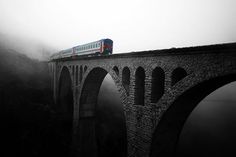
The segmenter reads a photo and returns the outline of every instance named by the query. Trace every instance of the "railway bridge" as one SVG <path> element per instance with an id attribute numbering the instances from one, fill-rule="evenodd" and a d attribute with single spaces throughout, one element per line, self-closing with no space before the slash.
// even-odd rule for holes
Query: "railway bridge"
<path id="1" fill-rule="evenodd" d="M 97 108 L 96 108 L 99 90 L 105 76 L 110 74 L 118 89 L 123 109 L 124 119 L 124 123 L 126 127 L 126 149 L 123 156 L 137 156 L 141 157 L 156 156 L 169 156 L 174 154 L 180 133 L 185 121 L 191 112 L 202 99 L 218 88 L 233 81 L 236 81 L 236 43 L 228 43 L 224 44 L 206 46 L 182 48 L 177 48 L 139 52 L 135 52 L 105 56 L 67 58 L 49 61 L 50 68 L 52 79 L 54 94 L 54 98 L 65 120 L 71 123 L 71 129 L 68 133 L 71 138 L 71 149 L 74 154 L 81 154 L 81 156 L 100 156 L 95 153 L 98 149 L 96 130 L 96 116 Z"/>

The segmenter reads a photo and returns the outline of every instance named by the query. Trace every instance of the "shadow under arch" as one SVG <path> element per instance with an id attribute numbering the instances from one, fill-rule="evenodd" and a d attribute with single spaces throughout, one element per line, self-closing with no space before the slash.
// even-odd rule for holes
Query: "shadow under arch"
<path id="1" fill-rule="evenodd" d="M 211 79 L 198 84 L 185 92 L 175 100 L 175 101 L 167 110 L 163 115 L 153 134 L 151 147 L 150 154 L 151 157 L 156 157 L 156 156 L 160 157 L 165 156 L 175 156 L 179 137 L 185 123 L 185 122 L 192 111 L 199 103 L 202 100 L 211 93 L 217 89 L 223 86 L 236 80 L 236 74 L 231 74 L 229 75 L 223 76 Z"/>
<path id="2" fill-rule="evenodd" d="M 101 142 L 101 137 L 103 137 L 104 131 L 102 124 L 99 123 L 100 115 L 104 113 L 100 111 L 102 110 L 98 104 L 98 97 L 100 89 L 105 77 L 110 74 L 107 71 L 102 68 L 97 67 L 97 68 L 92 69 L 88 74 L 84 82 L 82 89 L 80 98 L 79 117 L 79 121 L 77 130 L 78 144 L 79 149 L 78 151 L 78 155 L 80 156 L 87 157 L 91 157 L 104 156 L 104 151 L 103 147 L 104 142 Z M 110 113 L 107 119 L 111 119 L 114 118 Z M 114 156 L 120 153 L 116 152 L 112 152 L 112 156 Z M 123 117 L 124 115 L 123 109 L 121 114 L 121 112 L 117 113 L 122 115 Z M 109 128 L 105 130 L 105 131 L 109 133 Z M 117 142 L 113 140 L 108 140 L 113 142 Z M 125 124 L 125 121 L 120 122 Z M 108 108 L 106 112 L 110 111 L 109 110 Z M 119 150 L 118 148 L 116 151 Z M 112 145 L 112 143 L 109 144 Z M 116 130 L 119 131 L 121 130 Z M 125 136 L 126 138 L 126 133 Z"/>
<path id="3" fill-rule="evenodd" d="M 63 67 L 61 73 L 59 80 L 59 87 L 58 94 L 57 98 L 58 98 L 57 102 L 57 106 L 56 111 L 57 109 L 57 115 L 59 126 L 59 132 L 61 139 L 59 140 L 63 141 L 63 143 L 64 147 L 60 151 L 65 154 L 68 155 L 70 150 L 70 146 L 72 141 L 72 137 L 73 121 L 73 103 L 74 105 L 73 99 L 72 82 L 69 70 L 67 67 Z"/>

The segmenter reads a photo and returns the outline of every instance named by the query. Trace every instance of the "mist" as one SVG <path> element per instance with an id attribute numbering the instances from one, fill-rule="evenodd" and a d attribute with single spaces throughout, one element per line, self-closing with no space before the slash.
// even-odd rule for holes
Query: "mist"
<path id="1" fill-rule="evenodd" d="M 177 151 L 178 151 L 179 155 L 184 156 L 235 156 L 236 152 L 235 148 L 236 146 L 236 134 L 235 136 L 236 128 L 236 99 L 235 95 L 236 91 L 236 82 L 232 82 L 216 90 L 209 95 L 201 101 L 193 111 L 186 121 L 180 136 L 179 143 Z"/>
<path id="2" fill-rule="evenodd" d="M 66 134 L 59 128 L 60 122 L 56 114 L 57 104 L 54 105 L 47 62 L 51 54 L 56 53 L 61 50 L 105 38 L 111 38 L 114 42 L 114 53 L 120 53 L 178 47 L 205 45 L 223 43 L 236 42 L 236 22 L 235 18 L 236 12 L 236 0 L 178 0 L 174 1 L 166 0 L 122 0 L 116 1 L 102 0 L 98 1 L 86 0 L 79 1 L 75 0 L 0 0 L 0 90 L 1 142 L 1 156 L 28 156 L 32 157 L 59 156 L 67 156 L 68 147 L 62 137 Z M 199 156 L 208 155 L 228 155 L 232 153 L 236 154 L 234 150 L 236 138 L 234 134 L 236 130 L 235 83 L 221 89 L 221 90 L 209 98 L 204 99 L 194 110 L 187 121 L 180 136 L 179 149 L 180 154 L 190 156 L 194 153 Z M 101 155 L 113 156 L 115 151 L 117 156 L 125 156 L 127 147 L 126 127 L 123 107 L 120 99 L 118 90 L 111 76 L 107 75 L 100 88 L 97 110 L 98 133 L 101 147 Z"/>
<path id="3" fill-rule="evenodd" d="M 127 144 L 126 125 L 124 113 L 124 109 L 120 99 L 120 95 L 117 88 L 115 83 L 110 74 L 107 74 L 107 75 L 101 85 L 98 97 L 97 114 L 96 118 L 97 124 L 97 132 L 99 141 L 100 151 L 99 155 L 102 156 L 125 157 L 127 153 Z"/>
<path id="4" fill-rule="evenodd" d="M 58 50 L 47 44 L 39 40 L 32 38 L 23 37 L 23 36 L 10 35 L 6 33 L 1 33 L 0 31 L 0 45 L 1 49 L 6 49 L 13 50 L 18 53 L 27 55 L 28 57 L 32 59 L 36 59 L 40 61 L 49 61 L 50 57 L 52 54 L 57 52 Z"/>
<path id="5" fill-rule="evenodd" d="M 114 53 L 119 53 L 176 47 L 180 47 L 204 45 L 233 42 L 236 42 L 236 22 L 235 18 L 236 12 L 235 8 L 236 4 L 235 0 L 180 0 L 170 1 L 172 0 L 128 0 L 130 1 L 122 0 L 112 2 L 108 0 L 102 0 L 98 1 L 86 0 L 79 1 L 75 0 L 23 0 L 19 1 L 11 0 L 0 0 L 0 32 L 26 39 L 28 38 L 43 42 L 50 46 L 60 50 L 98 40 L 105 38 L 111 38 L 114 42 Z"/>

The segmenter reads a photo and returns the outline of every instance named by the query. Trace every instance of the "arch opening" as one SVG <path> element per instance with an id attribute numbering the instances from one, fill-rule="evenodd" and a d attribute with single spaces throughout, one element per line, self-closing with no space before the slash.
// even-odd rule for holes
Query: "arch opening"
<path id="1" fill-rule="evenodd" d="M 129 91 L 130 87 L 129 89 L 130 83 L 130 71 L 128 67 L 125 67 L 122 72 L 122 83 L 127 93 L 127 95 L 129 95 Z"/>
<path id="2" fill-rule="evenodd" d="M 190 156 L 194 157 L 199 156 L 235 156 L 236 152 L 235 148 L 236 146 L 235 142 L 236 138 L 235 134 L 236 128 L 235 121 L 236 123 L 236 99 L 235 95 L 236 91 L 236 80 L 223 86 L 219 88 L 210 94 L 206 97 L 196 106 L 187 119 L 183 127 L 179 138 L 176 152 L 176 156 Z"/>
<path id="3" fill-rule="evenodd" d="M 151 146 L 150 155 L 151 157 L 158 156 L 175 156 L 179 138 L 180 134 L 185 123 L 185 122 L 193 110 L 199 103 L 202 100 L 211 93 L 220 87 L 236 80 L 236 75 L 234 74 L 235 75 L 230 75 L 214 78 L 203 82 L 190 89 L 177 98 L 175 101 L 167 110 L 162 116 L 160 121 L 153 134 L 153 137 Z"/>
<path id="4" fill-rule="evenodd" d="M 162 96 L 164 93 L 165 76 L 165 74 L 163 70 L 159 67 L 158 67 L 154 69 L 152 73 L 152 81 L 151 96 L 151 101 L 152 103 L 156 103 Z"/>
<path id="5" fill-rule="evenodd" d="M 78 84 L 78 66 L 76 66 L 76 87 Z"/>
<path id="6" fill-rule="evenodd" d="M 171 81 L 172 81 L 171 84 L 172 86 L 178 82 L 186 76 L 187 76 L 187 72 L 182 68 L 179 67 L 177 68 L 172 72 Z"/>
<path id="7" fill-rule="evenodd" d="M 79 82 L 81 83 L 83 75 L 83 68 L 84 67 L 80 66 L 80 71 Z"/>
<path id="8" fill-rule="evenodd" d="M 58 93 L 57 110 L 58 117 L 60 121 L 60 135 L 62 139 L 60 139 L 64 142 L 64 146 L 63 149 L 65 150 L 61 150 L 63 153 L 68 154 L 70 150 L 70 146 L 72 141 L 72 137 L 73 121 L 73 103 L 74 105 L 73 99 L 72 82 L 69 70 L 65 67 L 63 67 L 59 81 L 59 89 Z"/>
<path id="9" fill-rule="evenodd" d="M 75 70 L 74 66 L 72 66 L 72 76 L 74 76 L 74 72 Z"/>
<path id="10" fill-rule="evenodd" d="M 140 105 L 142 106 L 144 105 L 144 101 L 145 87 L 145 72 L 143 68 L 142 67 L 138 67 L 135 73 L 135 103 L 136 105 Z"/>
<path id="11" fill-rule="evenodd" d="M 117 66 L 114 66 L 113 69 L 115 72 L 118 77 L 119 75 L 119 70 Z"/>
<path id="12" fill-rule="evenodd" d="M 124 114 L 123 107 L 120 100 L 118 90 L 112 78 L 108 72 L 101 68 L 95 68 L 91 71 L 90 71 L 84 83 L 80 99 L 79 120 L 78 133 L 80 150 L 79 151 L 79 155 L 87 157 L 108 156 L 126 156 L 126 131 Z M 116 105 L 119 100 L 120 104 L 114 106 L 115 103 Z M 117 95 L 116 99 L 113 95 Z M 111 89 L 111 87 L 114 88 L 116 89 Z"/>
<path id="13" fill-rule="evenodd" d="M 87 66 L 84 67 L 84 72 L 88 71 L 87 70 Z"/>

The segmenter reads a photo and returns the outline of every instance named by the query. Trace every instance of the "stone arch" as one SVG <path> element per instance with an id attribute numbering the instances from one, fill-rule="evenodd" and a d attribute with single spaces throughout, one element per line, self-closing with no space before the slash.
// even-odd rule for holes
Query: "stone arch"
<path id="1" fill-rule="evenodd" d="M 61 77 L 62 73 L 62 71 L 66 68 L 68 71 L 70 75 L 72 81 L 72 75 L 71 77 L 72 72 L 70 68 L 68 68 L 70 67 L 66 65 L 60 66 L 62 65 L 58 65 L 57 70 L 58 74 L 59 74 L 57 78 L 57 85 L 59 85 L 59 81 Z"/>
<path id="2" fill-rule="evenodd" d="M 129 91 L 130 87 L 129 89 L 130 83 L 130 71 L 128 67 L 124 67 L 124 68 L 122 72 L 122 83 L 127 93 L 127 95 L 129 95 Z"/>
<path id="3" fill-rule="evenodd" d="M 74 76 L 75 68 L 74 64 L 72 67 L 72 76 Z"/>
<path id="4" fill-rule="evenodd" d="M 179 137 L 180 134 L 185 122 L 192 111 L 198 104 L 202 100 L 211 93 L 217 89 L 231 82 L 236 81 L 236 74 L 228 74 L 230 75 L 216 77 L 199 83 L 194 86 L 186 91 L 175 100 L 172 104 L 165 112 L 162 116 L 157 126 L 154 131 L 152 141 L 150 153 L 150 157 L 159 156 L 174 156 L 175 154 Z"/>
<path id="5" fill-rule="evenodd" d="M 117 66 L 114 66 L 113 69 L 115 72 L 118 77 L 119 75 L 119 70 Z"/>
<path id="6" fill-rule="evenodd" d="M 104 79 L 108 73 L 107 71 L 102 68 L 98 67 L 96 67 L 89 71 L 82 83 L 82 88 L 80 97 L 79 118 L 78 129 L 77 133 L 79 148 L 80 146 L 79 155 L 83 156 L 87 156 L 91 157 L 95 156 L 99 156 L 102 154 L 100 146 L 99 137 L 99 133 L 101 133 L 101 130 L 99 130 L 98 117 L 98 107 L 97 103 L 99 91 L 101 86 Z M 123 123 L 125 124 L 125 120 Z"/>
<path id="7" fill-rule="evenodd" d="M 84 67 L 84 72 L 88 71 L 87 70 L 87 66 Z"/>
<path id="8" fill-rule="evenodd" d="M 144 105 L 144 101 L 145 97 L 144 98 L 145 90 L 145 72 L 143 68 L 142 67 L 138 67 L 135 73 L 135 96 L 134 94 L 135 98 L 135 105 L 142 105 L 142 106 Z"/>
<path id="9" fill-rule="evenodd" d="M 68 153 L 69 153 L 70 145 L 72 141 L 73 121 L 73 114 L 74 106 L 73 108 L 74 103 L 73 100 L 72 81 L 70 73 L 68 68 L 64 66 L 61 71 L 61 74 L 59 80 L 59 87 L 57 99 L 57 112 L 60 122 L 60 131 L 62 136 L 63 134 L 61 141 L 62 139 L 65 143 L 65 147 L 63 152 Z"/>
<path id="10" fill-rule="evenodd" d="M 80 69 L 80 73 L 79 80 L 80 84 L 83 78 L 83 68 L 81 64 Z"/>
<path id="11" fill-rule="evenodd" d="M 172 86 L 182 79 L 186 76 L 187 76 L 187 73 L 183 68 L 179 67 L 173 70 L 175 71 L 172 72 L 171 79 L 171 84 Z"/>
<path id="12" fill-rule="evenodd" d="M 157 67 L 153 70 L 152 75 L 152 81 L 151 96 L 151 101 L 152 103 L 156 103 L 162 96 L 164 93 L 165 77 L 165 73 L 163 69 L 159 67 Z"/>
<path id="13" fill-rule="evenodd" d="M 75 79 L 76 85 L 77 87 L 78 83 L 78 66 L 76 66 L 76 71 L 75 76 L 76 74 L 76 81 Z"/>

